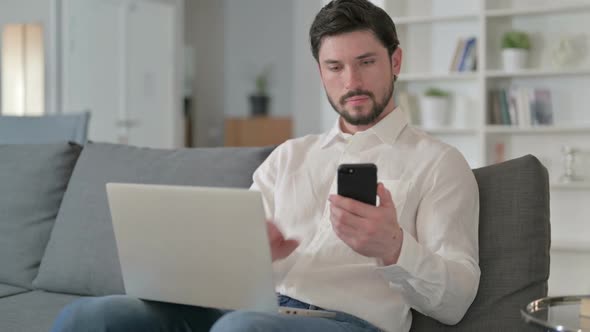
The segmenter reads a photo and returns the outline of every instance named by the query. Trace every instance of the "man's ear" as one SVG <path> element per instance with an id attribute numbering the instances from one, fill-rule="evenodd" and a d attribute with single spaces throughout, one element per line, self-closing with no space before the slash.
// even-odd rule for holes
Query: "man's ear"
<path id="1" fill-rule="evenodd" d="M 392 71 L 392 75 L 399 76 L 400 70 L 401 70 L 402 58 L 402 49 L 398 46 L 391 56 Z"/>

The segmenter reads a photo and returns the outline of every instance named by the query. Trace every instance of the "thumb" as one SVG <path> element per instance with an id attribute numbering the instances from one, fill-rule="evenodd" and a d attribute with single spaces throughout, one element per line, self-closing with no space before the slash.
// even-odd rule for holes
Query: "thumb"
<path id="1" fill-rule="evenodd" d="M 294 239 L 289 239 L 284 241 L 277 247 L 271 252 L 272 257 L 272 261 L 280 260 L 285 258 L 291 254 L 298 246 L 299 245 L 299 241 Z"/>
<path id="2" fill-rule="evenodd" d="M 266 224 L 268 237 L 271 242 L 277 241 L 281 241 L 284 240 L 283 235 L 277 227 L 273 222 L 267 221 Z"/>
<path id="3" fill-rule="evenodd" d="M 293 251 L 294 250 L 298 247 L 300 243 L 299 240 L 295 239 L 288 239 L 283 242 L 283 246 L 289 250 L 289 251 Z"/>
<path id="4" fill-rule="evenodd" d="M 379 206 L 389 207 L 390 206 L 394 206 L 394 204 L 390 191 L 382 184 L 384 183 L 379 182 L 378 185 L 377 189 L 377 193 L 379 198 Z"/>

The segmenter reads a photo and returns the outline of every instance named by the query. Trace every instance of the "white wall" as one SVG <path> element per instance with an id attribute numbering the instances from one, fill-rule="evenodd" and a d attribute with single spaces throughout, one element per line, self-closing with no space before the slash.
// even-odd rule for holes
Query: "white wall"
<path id="1" fill-rule="evenodd" d="M 225 108 L 225 116 L 245 116 L 249 115 L 248 95 L 255 91 L 255 78 L 258 72 L 268 65 L 272 66 L 272 72 L 269 84 L 269 93 L 271 97 L 270 114 L 280 116 L 292 115 L 291 103 L 292 77 L 294 72 L 293 63 L 293 1 L 287 0 L 226 0 L 225 13 L 226 24 L 225 39 Z"/>
<path id="2" fill-rule="evenodd" d="M 0 28 L 6 24 L 19 23 L 41 23 L 44 28 L 45 56 L 46 71 L 45 82 L 46 89 L 45 100 L 45 108 L 47 113 L 55 113 L 57 101 L 57 66 L 56 49 L 57 41 L 55 31 L 56 13 L 54 9 L 56 0 L 0 0 Z"/>
<path id="3" fill-rule="evenodd" d="M 330 2 L 329 0 L 306 0 L 302 1 L 297 1 L 294 7 L 294 39 L 295 49 L 294 53 L 298 57 L 293 61 L 295 77 L 293 90 L 294 102 L 295 136 L 301 136 L 307 134 L 320 133 L 325 132 L 331 129 L 338 117 L 338 115 L 328 101 L 319 73 L 317 63 L 311 53 L 309 37 L 309 30 L 314 19 L 323 6 Z"/>
<path id="4" fill-rule="evenodd" d="M 293 2 L 293 53 L 292 105 L 291 109 L 294 122 L 294 136 L 298 137 L 323 131 L 324 113 L 322 107 L 322 102 L 325 98 L 316 62 L 311 53 L 309 38 L 309 29 L 314 18 L 323 5 L 321 1 L 306 0 Z"/>

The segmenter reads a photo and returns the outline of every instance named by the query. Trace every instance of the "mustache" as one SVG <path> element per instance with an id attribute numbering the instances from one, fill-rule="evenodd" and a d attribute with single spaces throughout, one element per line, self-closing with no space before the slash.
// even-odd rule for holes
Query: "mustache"
<path id="1" fill-rule="evenodd" d="M 343 105 L 345 104 L 346 99 L 356 96 L 366 96 L 374 100 L 374 96 L 372 92 L 364 90 L 355 90 L 347 93 L 340 98 L 340 104 Z"/>

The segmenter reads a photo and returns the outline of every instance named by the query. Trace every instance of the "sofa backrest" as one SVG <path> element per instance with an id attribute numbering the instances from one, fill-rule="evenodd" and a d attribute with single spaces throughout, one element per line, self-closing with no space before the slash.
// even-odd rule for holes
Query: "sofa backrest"
<path id="1" fill-rule="evenodd" d="M 81 145 L 86 143 L 87 137 L 87 132 L 90 119 L 90 112 L 36 116 L 0 116 L 0 144 L 26 144 L 55 143 L 71 141 Z"/>
<path id="2" fill-rule="evenodd" d="M 105 186 L 107 182 L 122 182 L 179 185 L 187 185 L 241 187 L 247 188 L 251 185 L 253 172 L 269 154 L 272 148 L 210 148 L 167 150 L 141 148 L 121 145 L 88 143 L 84 148 L 75 167 L 65 195 L 36 279 L 33 285 L 40 289 L 58 292 L 85 295 L 102 295 L 123 293 L 124 289 L 108 205 Z"/>
<path id="3" fill-rule="evenodd" d="M 537 158 L 528 155 L 510 161 L 473 170 L 478 183 L 480 198 L 479 246 L 481 275 L 478 293 L 473 303 L 461 322 L 454 326 L 446 326 L 415 311 L 412 331 L 501 331 L 505 332 L 538 331 L 535 327 L 526 325 L 520 316 L 520 309 L 533 300 L 547 295 L 547 282 L 549 275 L 550 226 L 549 215 L 549 184 L 547 171 Z"/>

